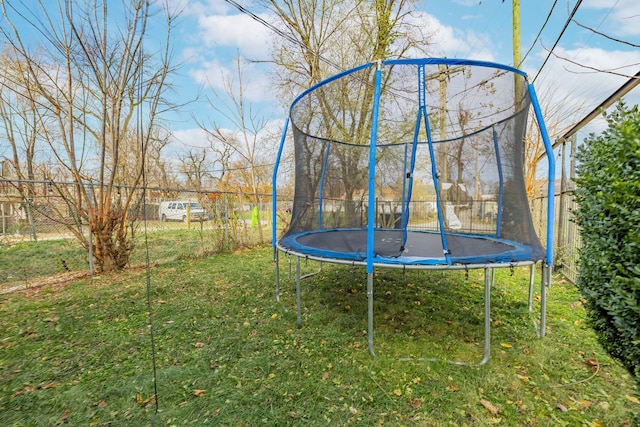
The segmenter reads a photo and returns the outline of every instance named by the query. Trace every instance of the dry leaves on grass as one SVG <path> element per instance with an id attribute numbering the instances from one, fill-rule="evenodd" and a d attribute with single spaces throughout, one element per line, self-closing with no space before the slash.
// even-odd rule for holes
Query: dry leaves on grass
<path id="1" fill-rule="evenodd" d="M 494 405 L 489 401 L 485 399 L 481 399 L 480 402 L 491 414 L 496 415 L 500 412 L 500 409 Z"/>

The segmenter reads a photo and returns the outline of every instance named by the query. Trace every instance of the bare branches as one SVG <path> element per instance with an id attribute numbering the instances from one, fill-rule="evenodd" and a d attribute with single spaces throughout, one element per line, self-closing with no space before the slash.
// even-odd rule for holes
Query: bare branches
<path id="1" fill-rule="evenodd" d="M 631 42 L 616 38 L 608 35 L 595 29 L 588 26 L 584 25 L 577 21 L 577 20 L 574 19 L 571 21 L 580 27 L 600 36 L 604 37 L 609 40 L 619 43 L 627 45 L 631 47 L 640 48 L 640 45 L 632 43 Z"/>
<path id="2" fill-rule="evenodd" d="M 117 4 L 102 0 L 37 2 L 34 10 L 27 7 L 20 0 L 6 0 L 1 3 L 3 19 L 0 23 L 0 33 L 6 41 L 8 62 L 16 66 L 4 68 L 2 83 L 7 89 L 1 94 L 5 102 L 9 93 L 30 103 L 30 116 L 22 115 L 18 120 L 25 123 L 30 119 L 37 149 L 51 153 L 59 168 L 66 171 L 64 177 L 76 183 L 74 191 L 63 195 L 76 223 L 69 225 L 76 231 L 85 223 L 89 223 L 94 236 L 96 261 L 100 270 L 120 269 L 127 265 L 134 231 L 133 220 L 128 217 L 129 207 L 136 204 L 136 191 L 122 193 L 117 190 L 123 185 L 135 189 L 140 183 L 149 149 L 160 150 L 164 144 L 159 121 L 161 112 L 171 108 L 165 96 L 167 75 L 174 71 L 170 61 L 170 36 L 174 20 L 170 11 L 160 8 L 166 19 L 164 47 L 161 40 L 154 40 L 154 46 L 160 46 L 161 53 L 143 51 L 151 14 L 156 12 L 154 3 L 143 0 L 134 0 Z M 5 121 L 4 131 L 16 137 L 16 132 Z M 82 233 L 76 233 L 84 245 L 89 244 Z"/>

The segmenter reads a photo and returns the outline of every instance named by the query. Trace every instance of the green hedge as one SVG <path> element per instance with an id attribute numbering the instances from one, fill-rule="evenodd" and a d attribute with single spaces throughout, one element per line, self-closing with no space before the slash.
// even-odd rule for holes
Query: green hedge
<path id="1" fill-rule="evenodd" d="M 581 229 L 583 244 L 580 254 L 580 265 L 577 285 L 585 299 L 590 322 L 603 346 L 615 359 L 619 360 L 640 384 L 640 112 L 637 105 L 631 109 L 621 102 L 613 113 L 605 114 L 608 128 L 599 135 L 590 134 L 578 151 L 579 170 L 575 195 L 579 207 L 575 214 L 576 220 Z"/>

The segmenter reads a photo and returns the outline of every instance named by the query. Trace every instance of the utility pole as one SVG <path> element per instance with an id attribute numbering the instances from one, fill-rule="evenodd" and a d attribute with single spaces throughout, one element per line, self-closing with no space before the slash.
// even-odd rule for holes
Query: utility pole
<path id="1" fill-rule="evenodd" d="M 513 47 L 513 61 L 514 67 L 519 68 L 521 65 L 522 59 L 520 37 L 521 30 L 520 29 L 520 0 L 512 0 L 512 9 L 513 31 L 512 37 Z M 518 74 L 514 74 L 514 102 L 517 110 L 520 110 L 523 94 L 523 78 Z"/>

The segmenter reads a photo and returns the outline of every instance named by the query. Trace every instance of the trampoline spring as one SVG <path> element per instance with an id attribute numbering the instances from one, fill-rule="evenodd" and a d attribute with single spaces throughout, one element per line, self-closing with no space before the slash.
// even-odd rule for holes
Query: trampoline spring
<path id="1" fill-rule="evenodd" d="M 510 276 L 513 277 L 515 273 L 515 267 L 512 263 L 510 266 Z"/>

